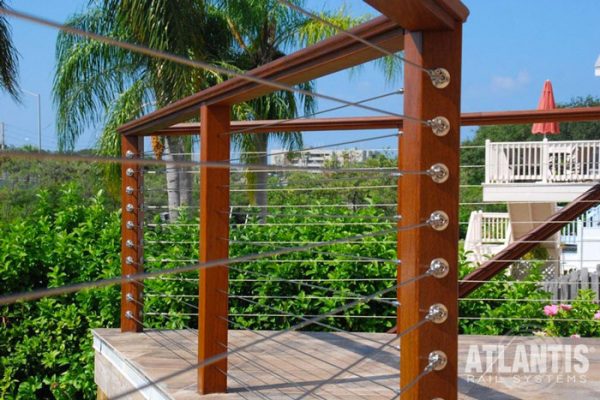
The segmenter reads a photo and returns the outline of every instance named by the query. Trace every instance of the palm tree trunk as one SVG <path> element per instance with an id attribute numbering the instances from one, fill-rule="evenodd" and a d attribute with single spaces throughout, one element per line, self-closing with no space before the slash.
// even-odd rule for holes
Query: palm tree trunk
<path id="1" fill-rule="evenodd" d="M 256 187 L 255 198 L 256 205 L 259 209 L 259 221 L 262 223 L 266 222 L 266 218 L 268 214 L 267 206 L 268 202 L 268 192 L 266 191 L 267 187 L 268 172 L 257 171 L 255 178 Z M 257 155 L 256 159 L 258 165 L 265 166 L 265 170 L 268 165 L 267 149 L 268 139 L 268 135 L 261 135 L 257 137 L 256 148 Z"/>
<path id="2" fill-rule="evenodd" d="M 180 189 L 179 198 L 179 203 L 180 207 L 189 206 L 192 202 L 192 179 L 193 175 L 189 172 L 191 168 L 187 167 L 183 167 L 179 169 L 179 191 Z M 179 160 L 189 160 L 186 155 L 181 155 Z"/>
<path id="3" fill-rule="evenodd" d="M 177 220 L 180 203 L 180 192 L 179 169 L 176 164 L 166 163 L 166 180 L 168 203 L 168 208 L 169 222 L 174 222 Z M 175 154 L 179 153 L 178 148 L 178 142 L 180 138 L 167 136 L 165 140 L 165 161 L 176 161 L 178 156 Z"/>

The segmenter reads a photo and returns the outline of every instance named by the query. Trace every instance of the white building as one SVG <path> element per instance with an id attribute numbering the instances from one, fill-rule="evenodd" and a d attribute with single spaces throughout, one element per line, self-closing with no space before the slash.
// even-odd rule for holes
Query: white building
<path id="1" fill-rule="evenodd" d="M 320 149 L 309 150 L 296 153 L 290 152 L 280 149 L 274 149 L 270 158 L 269 163 L 274 165 L 287 166 L 310 167 L 318 168 L 323 167 L 328 163 L 338 162 L 341 166 L 351 163 L 356 163 L 365 161 L 369 158 L 374 156 L 377 152 L 371 150 L 349 149 L 340 150 Z"/>
<path id="2" fill-rule="evenodd" d="M 485 165 L 485 181 L 483 185 L 483 201 L 493 203 L 506 202 L 508 213 L 497 213 L 475 212 L 471 215 L 464 249 L 472 252 L 471 258 L 481 262 L 497 253 L 513 241 L 518 239 L 542 223 L 559 209 L 558 203 L 568 203 L 600 181 L 600 140 L 572 141 L 549 141 L 545 140 L 538 142 L 486 142 Z M 540 244 L 548 250 L 550 259 L 561 267 L 556 272 L 585 267 L 594 270 L 600 263 L 600 208 L 594 208 L 567 226 L 559 233 Z"/>

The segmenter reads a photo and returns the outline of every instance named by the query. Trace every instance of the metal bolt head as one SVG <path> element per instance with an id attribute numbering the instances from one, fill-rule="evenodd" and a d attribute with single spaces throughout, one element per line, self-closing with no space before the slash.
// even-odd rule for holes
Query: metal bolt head
<path id="1" fill-rule="evenodd" d="M 435 230 L 439 231 L 443 231 L 448 227 L 449 223 L 449 216 L 443 211 L 438 210 L 433 212 L 430 216 L 428 220 L 429 225 Z"/>
<path id="2" fill-rule="evenodd" d="M 130 248 L 134 248 L 135 246 L 134 242 L 131 240 L 130 239 L 126 240 L 126 244 L 125 242 L 126 247 Z"/>
<path id="3" fill-rule="evenodd" d="M 134 261 L 133 257 L 129 256 L 128 255 L 125 259 L 125 263 L 128 265 L 133 265 Z"/>
<path id="4" fill-rule="evenodd" d="M 131 159 L 134 158 L 135 154 L 133 151 L 129 150 L 127 150 L 125 155 L 127 159 Z"/>
<path id="5" fill-rule="evenodd" d="M 135 228 L 135 223 L 132 221 L 127 221 L 126 224 L 126 228 L 131 230 Z"/>
<path id="6" fill-rule="evenodd" d="M 441 137 L 445 136 L 449 133 L 450 129 L 450 123 L 448 119 L 442 116 L 438 116 L 428 122 L 428 124 L 432 130 L 435 135 Z"/>
<path id="7" fill-rule="evenodd" d="M 133 204 L 129 203 L 126 206 L 126 211 L 131 213 L 134 212 L 135 208 Z"/>
<path id="8" fill-rule="evenodd" d="M 433 181 L 437 183 L 443 183 L 447 181 L 449 177 L 449 169 L 445 164 L 441 163 L 437 163 L 432 165 L 428 171 L 428 175 L 430 175 Z"/>
<path id="9" fill-rule="evenodd" d="M 127 168 L 126 170 L 126 174 L 128 177 L 132 177 L 133 176 L 135 172 L 133 168 Z"/>
<path id="10" fill-rule="evenodd" d="M 134 301 L 134 297 L 131 293 L 127 293 L 126 295 L 126 299 L 129 303 L 130 302 Z"/>
<path id="11" fill-rule="evenodd" d="M 129 186 L 128 187 L 127 185 L 125 190 L 128 195 L 132 195 L 134 192 L 134 191 L 133 187 Z"/>
<path id="12" fill-rule="evenodd" d="M 442 89 L 446 87 L 450 84 L 451 77 L 449 71 L 444 68 L 437 68 L 429 71 L 429 75 L 433 85 L 435 88 Z"/>
<path id="13" fill-rule="evenodd" d="M 128 310 L 128 311 L 125 312 L 125 317 L 128 319 L 133 319 L 133 314 L 132 312 Z"/>
<path id="14" fill-rule="evenodd" d="M 429 310 L 425 318 L 430 321 L 436 324 L 442 324 L 447 320 L 448 316 L 448 310 L 446 306 L 440 303 L 437 303 L 430 306 Z"/>
<path id="15" fill-rule="evenodd" d="M 430 371 L 438 371 L 443 370 L 446 366 L 448 361 L 447 356 L 444 352 L 440 350 L 436 350 L 431 352 L 428 357 L 428 364 L 427 369 Z"/>
<path id="16" fill-rule="evenodd" d="M 427 272 L 432 276 L 439 279 L 447 276 L 449 272 L 449 263 L 443 258 L 437 258 L 431 261 L 430 266 Z"/>

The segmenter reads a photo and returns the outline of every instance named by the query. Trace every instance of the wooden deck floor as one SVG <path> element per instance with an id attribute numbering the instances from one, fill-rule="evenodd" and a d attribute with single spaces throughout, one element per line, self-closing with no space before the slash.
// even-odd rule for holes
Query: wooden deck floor
<path id="1" fill-rule="evenodd" d="M 96 354 L 96 382 L 111 399 L 125 392 L 131 392 L 121 398 L 140 399 L 144 398 L 188 400 L 195 399 L 227 400 L 234 399 L 397 399 L 399 357 L 398 340 L 387 334 L 364 334 L 289 332 L 229 356 L 229 394 L 199 396 L 196 392 L 196 330 L 154 331 L 124 334 L 115 329 L 96 329 L 94 335 Z M 600 339 L 566 339 L 525 337 L 460 336 L 459 363 L 459 399 L 596 399 L 600 397 Z M 542 374 L 523 373 L 522 362 L 517 370 L 510 370 L 519 345 L 530 346 L 553 346 L 569 350 L 557 352 L 557 370 Z M 230 331 L 230 351 L 273 333 L 269 332 Z M 498 368 L 498 357 L 485 374 L 487 352 L 490 346 L 506 345 L 506 351 L 502 363 L 504 370 Z M 576 345 L 590 365 L 584 373 L 574 372 L 573 367 L 585 367 L 573 357 Z M 476 349 L 485 373 L 477 373 L 473 364 Z M 160 381 L 140 391 L 133 390 L 153 381 Z M 469 357 L 471 370 L 465 369 Z"/>

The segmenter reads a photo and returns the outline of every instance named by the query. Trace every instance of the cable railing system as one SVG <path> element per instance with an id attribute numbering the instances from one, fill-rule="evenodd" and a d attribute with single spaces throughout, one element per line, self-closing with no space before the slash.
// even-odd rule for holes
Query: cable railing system
<path id="1" fill-rule="evenodd" d="M 407 0 L 367 0 L 385 15 L 350 30 L 341 29 L 317 14 L 286 0 L 277 2 L 339 32 L 337 36 L 252 71 L 236 71 L 70 27 L 3 7 L 1 13 L 141 54 L 226 75 L 231 79 L 119 127 L 122 158 L 3 152 L 8 157 L 121 164 L 121 276 L 0 296 L 0 306 L 120 284 L 120 331 L 184 361 L 174 368 L 109 396 L 116 399 L 167 391 L 167 386 L 183 381 L 182 394 L 191 387 L 201 394 L 225 393 L 232 388 L 243 398 L 360 398 L 376 392 L 379 399 L 458 398 L 458 331 L 483 321 L 543 323 L 544 315 L 511 316 L 476 313 L 510 303 L 536 307 L 557 301 L 557 295 L 600 285 L 597 271 L 574 284 L 557 274 L 541 282 L 519 272 L 519 265 L 559 264 L 562 256 L 556 247 L 561 228 L 569 238 L 596 223 L 596 212 L 591 224 L 572 222 L 600 201 L 598 184 L 549 218 L 534 216 L 518 220 L 505 213 L 476 212 L 468 222 L 459 211 L 479 206 L 505 206 L 506 202 L 481 198 L 460 199 L 466 190 L 480 190 L 481 184 L 461 183 L 459 174 L 480 169 L 489 176 L 489 164 L 460 164 L 461 151 L 489 149 L 491 144 L 460 146 L 460 124 L 522 122 L 547 117 L 550 113 L 460 115 L 462 24 L 469 13 L 459 1 L 443 0 L 437 8 Z M 357 101 L 297 88 L 297 84 L 383 56 L 393 57 L 404 63 L 404 88 Z M 294 150 L 296 158 L 321 150 L 319 165 L 294 163 L 285 151 L 231 151 L 233 135 L 262 135 L 275 132 L 338 130 L 341 135 L 345 129 L 362 129 L 364 137 Z M 273 121 L 231 121 L 231 106 L 279 90 L 325 99 L 340 105 L 299 117 Z M 328 151 L 385 139 L 397 140 L 397 148 L 379 148 L 391 163 L 377 166 L 325 158 Z M 165 161 L 144 150 L 145 137 L 175 135 L 199 135 L 198 152 L 174 153 Z M 458 257 L 459 228 L 468 224 L 466 250 L 502 246 L 477 256 L 478 268 L 459 279 L 459 269 L 468 262 Z M 380 114 L 376 117 L 316 119 L 311 117 L 349 107 Z M 586 154 L 586 179 L 597 173 L 597 146 L 569 158 L 571 165 Z M 539 164 L 543 152 L 531 145 L 516 156 L 503 154 L 502 162 L 532 160 Z M 403 95 L 404 110 L 396 112 L 369 105 L 373 100 Z M 159 182 L 175 174 L 189 178 L 189 188 L 163 188 Z M 378 358 L 394 360 L 383 371 L 392 375 L 382 380 L 367 366 Z M 395 327 L 395 335 L 356 332 L 372 320 L 380 331 Z M 485 289 L 491 286 L 511 293 L 522 287 L 530 295 L 506 298 Z M 318 348 L 320 341 L 327 344 L 353 341 L 353 346 L 328 347 L 330 354 Z M 548 256 L 523 257 L 538 245 L 548 249 Z M 189 199 L 175 207 L 167 201 L 173 192 Z M 576 237 L 580 246 L 600 241 L 600 237 Z M 555 322 L 590 322 L 584 319 L 555 318 Z M 268 177 L 265 183 L 252 181 L 259 173 Z M 581 119 L 592 119 L 591 113 L 577 110 Z M 539 166 L 518 169 L 543 174 Z M 587 255 L 587 261 L 600 263 L 600 256 Z M 597 304 L 599 299 L 585 298 L 582 303 Z M 199 115 L 199 123 L 181 123 Z M 283 155 L 279 164 L 265 161 Z M 382 129 L 394 129 L 393 133 L 373 133 Z M 562 110 L 554 118 L 569 118 Z M 524 235 L 516 235 L 528 227 L 533 229 Z M 500 273 L 510 267 L 510 275 Z"/>
<path id="2" fill-rule="evenodd" d="M 242 73 L 125 42 L 4 8 L 3 14 L 59 29 L 65 32 L 149 56 L 232 76 L 231 80 L 210 89 L 212 100 L 196 95 L 199 102 L 183 100 L 122 127 L 122 248 L 122 277 L 2 297 L 3 304 L 121 283 L 121 331 L 140 332 L 148 327 L 146 318 L 174 316 L 159 310 L 143 310 L 153 297 L 144 300 L 145 280 L 200 271 L 198 305 L 193 313 L 178 313 L 197 320 L 198 361 L 170 376 L 175 377 L 189 370 L 198 370 L 197 390 L 202 394 L 227 392 L 227 380 L 244 383 L 228 370 L 227 358 L 291 331 L 314 325 L 337 332 L 341 330 L 324 322 L 364 304 L 375 302 L 390 303 L 380 297 L 409 289 L 411 293 L 448 293 L 437 301 L 417 294 L 383 306 L 410 310 L 410 318 L 401 320 L 399 333 L 378 347 L 385 348 L 398 338 L 418 345 L 402 346 L 402 364 L 411 358 L 417 369 L 406 368 L 400 379 L 400 386 L 389 388 L 391 398 L 428 390 L 427 378 L 449 382 L 448 377 L 435 377 L 455 373 L 456 368 L 446 367 L 456 362 L 456 342 L 434 348 L 420 340 L 423 331 L 440 331 L 429 325 L 451 327 L 457 319 L 448 317 L 456 308 L 452 303 L 453 266 L 456 256 L 449 246 L 423 271 L 413 259 L 394 284 L 369 293 L 356 293 L 351 301 L 338 303 L 320 314 L 290 313 L 275 306 L 260 303 L 246 296 L 234 296 L 231 300 L 262 308 L 257 316 L 280 315 L 300 321 L 286 329 L 238 347 L 228 344 L 228 326 L 239 324 L 237 313 L 229 312 L 229 274 L 242 266 L 246 273 L 262 272 L 251 269 L 257 262 L 318 249 L 328 249 L 346 243 L 357 247 L 355 257 L 397 268 L 402 252 L 392 260 L 362 256 L 358 248 L 370 239 L 392 244 L 403 234 L 418 247 L 425 239 L 450 244 L 457 238 L 443 239 L 458 224 L 452 202 L 399 208 L 402 218 L 393 218 L 378 230 L 358 222 L 350 235 L 349 224 L 328 225 L 329 229 L 342 228 L 333 238 L 256 240 L 242 236 L 236 240 L 238 226 L 230 232 L 231 198 L 261 192 L 268 196 L 304 192 L 311 196 L 323 191 L 363 191 L 389 190 L 405 197 L 401 189 L 404 180 L 411 182 L 403 190 L 423 194 L 438 187 L 451 188 L 457 182 L 458 158 L 435 149 L 458 145 L 460 74 L 460 27 L 443 33 L 407 33 L 385 18 L 350 31 L 338 29 L 341 35 L 322 44 L 338 59 L 322 58 L 330 70 L 343 69 L 382 55 L 395 55 L 404 42 L 395 38 L 407 37 L 411 46 L 401 60 L 412 67 L 406 75 L 412 93 L 405 100 L 405 113 L 391 112 L 365 104 L 382 96 L 356 102 L 321 93 L 304 91 L 292 85 L 327 73 L 323 68 L 282 80 L 263 67 L 256 72 Z M 231 159 L 230 142 L 232 134 L 261 134 L 230 129 L 231 103 L 247 100 L 273 90 L 286 90 L 401 119 L 405 125 L 399 159 L 406 153 L 418 156 L 404 165 L 387 169 L 302 167 L 237 164 Z M 156 189 L 145 193 L 144 174 L 160 174 L 163 167 L 163 173 L 198 173 L 199 215 L 199 240 L 175 241 L 147 237 L 144 231 L 160 228 L 159 223 L 145 221 L 144 210 L 159 209 L 160 203 L 147 208 L 145 201 Z M 172 122 L 192 113 L 200 114 L 200 159 L 198 163 L 172 160 L 161 162 L 144 159 L 144 136 L 160 130 L 166 120 Z M 316 185 L 274 188 L 247 185 L 230 187 L 230 172 L 236 170 L 258 174 L 272 172 L 310 172 L 327 175 L 332 188 Z M 176 258 L 169 260 L 166 268 L 144 270 L 144 264 L 151 265 L 154 259 L 143 254 L 160 245 L 181 246 L 198 245 L 198 262 L 181 266 Z M 340 186 L 337 178 L 349 173 L 385 175 L 388 183 L 374 182 L 352 186 Z M 302 397 L 313 397 L 319 390 L 367 359 L 366 355 L 331 375 L 314 387 L 304 387 Z M 314 67 L 318 45 L 309 54 L 287 56 L 288 60 L 298 60 L 296 65 L 280 63 L 280 71 L 303 68 L 307 71 Z M 264 223 L 262 213 L 255 224 L 240 225 L 240 230 L 285 227 L 284 222 Z M 230 247 L 264 245 L 268 247 L 237 257 L 230 256 Z M 291 120 L 269 122 L 257 128 L 275 131 Z M 453 7 L 463 13 L 450 16 L 460 25 L 466 15 L 457 2 Z M 430 36 L 434 48 L 422 48 L 417 38 Z M 427 291 L 427 283 L 438 279 L 443 290 Z M 456 391 L 455 384 L 437 388 L 438 394 Z M 340 141 L 337 146 L 359 143 L 355 141 Z M 86 157 L 98 162 L 111 161 L 98 157 Z M 424 111 L 425 97 L 433 101 Z M 428 257 L 420 247 L 417 257 Z M 307 286 L 307 282 L 293 282 L 294 286 Z M 254 91 L 247 89 L 247 82 L 257 87 Z M 168 378 L 152 381 L 153 387 Z M 306 10 L 300 10 L 313 18 L 320 19 Z M 322 208 L 320 212 L 327 215 L 331 209 Z M 56 160 L 63 156 L 45 155 Z M 246 390 L 256 392 L 245 383 Z M 126 392 L 115 398 L 127 397 Z M 423 12 L 432 13 L 423 6 Z"/>

